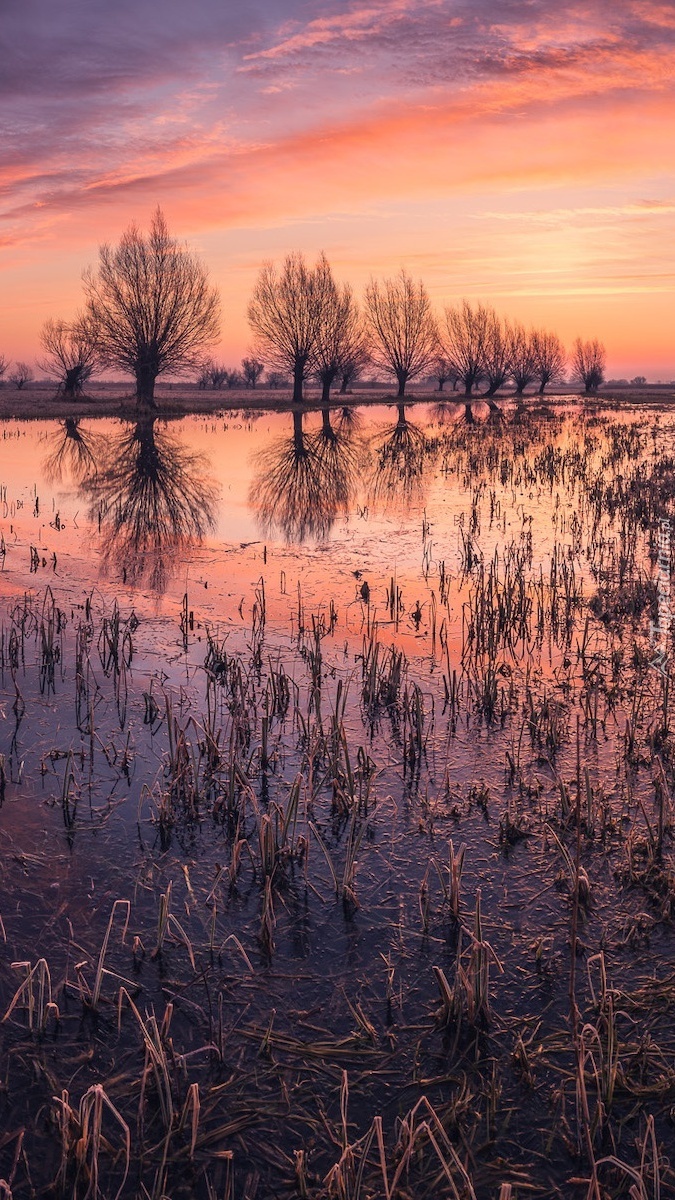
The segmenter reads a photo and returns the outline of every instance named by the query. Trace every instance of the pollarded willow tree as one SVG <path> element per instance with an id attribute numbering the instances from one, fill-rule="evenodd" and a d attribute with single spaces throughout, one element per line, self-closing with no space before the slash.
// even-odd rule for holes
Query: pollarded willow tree
<path id="1" fill-rule="evenodd" d="M 246 357 L 241 360 L 242 376 L 245 387 L 255 389 L 264 371 L 264 364 L 253 356 Z"/>
<path id="2" fill-rule="evenodd" d="M 508 329 L 494 309 L 488 308 L 485 329 L 483 364 L 485 377 L 487 384 L 486 396 L 492 398 L 505 383 L 509 377 L 511 370 L 511 347 Z"/>
<path id="3" fill-rule="evenodd" d="M 533 343 L 536 372 L 536 376 L 539 382 L 538 394 L 543 395 L 548 385 L 561 382 L 564 378 L 567 356 L 564 346 L 557 334 L 544 330 L 535 330 L 533 336 Z"/>
<path id="4" fill-rule="evenodd" d="M 474 387 L 485 377 L 488 336 L 492 320 L 492 310 L 482 304 L 471 305 L 468 301 L 463 301 L 459 306 L 445 308 L 445 329 L 442 336 L 443 349 L 446 356 L 456 368 L 459 380 L 464 386 L 464 393 L 467 397 L 471 395 Z"/>
<path id="5" fill-rule="evenodd" d="M 366 288 L 365 299 L 366 326 L 371 344 L 371 361 L 378 367 L 396 378 L 398 385 L 398 397 L 404 397 L 407 383 L 425 372 L 431 367 L 438 352 L 438 330 L 427 292 L 421 280 L 416 282 L 402 269 L 396 278 L 382 281 L 372 280 Z"/>
<path id="6" fill-rule="evenodd" d="M 136 396 L 140 405 L 155 407 L 154 391 L 157 378 L 165 373 L 180 374 L 199 367 L 206 349 L 219 339 L 220 302 L 217 290 L 210 286 L 207 270 L 198 257 L 169 233 L 163 213 L 158 207 L 153 216 L 149 232 L 146 236 L 133 224 L 126 230 L 117 247 L 100 246 L 98 267 L 85 272 L 86 317 L 93 331 L 96 349 L 103 366 L 132 372 L 136 382 Z"/>
<path id="7" fill-rule="evenodd" d="M 10 384 L 11 382 L 17 390 L 23 390 L 27 385 L 33 381 L 35 377 L 31 365 L 23 361 L 16 361 L 8 376 Z"/>
<path id="8" fill-rule="evenodd" d="M 82 393 L 86 384 L 93 374 L 96 366 L 96 350 L 94 333 L 90 323 L 83 316 L 70 323 L 48 319 L 43 326 L 39 338 L 44 357 L 38 363 L 39 368 L 58 381 L 58 389 L 68 397 L 74 397 Z"/>
<path id="9" fill-rule="evenodd" d="M 459 377 L 457 370 L 452 362 L 442 352 L 438 352 L 434 359 L 432 369 L 432 377 L 438 384 L 438 391 L 443 392 L 446 381 L 451 383 L 453 392 L 455 390 Z"/>
<path id="10" fill-rule="evenodd" d="M 533 331 L 528 331 L 520 322 L 514 322 L 509 329 L 509 343 L 510 373 L 515 385 L 516 395 L 522 395 L 526 387 L 537 378 L 537 366 L 536 351 Z"/>
<path id="11" fill-rule="evenodd" d="M 329 400 L 331 386 L 353 359 L 356 349 L 363 340 L 361 316 L 350 286 L 336 283 L 326 259 L 321 259 L 318 265 L 322 275 L 320 307 L 321 318 L 315 351 L 315 369 L 317 377 L 322 386 L 322 403 Z"/>
<path id="12" fill-rule="evenodd" d="M 321 255 L 315 267 L 309 267 L 301 253 L 295 252 L 287 255 L 280 272 L 271 261 L 263 265 L 248 307 L 248 319 L 255 337 L 256 349 L 271 367 L 291 375 L 293 380 L 293 402 L 302 402 L 304 383 L 316 367 L 316 351 L 323 318 L 326 293 L 326 270 L 330 271 L 325 256 Z"/>
<path id="13" fill-rule="evenodd" d="M 339 373 L 340 379 L 339 393 L 343 395 L 347 393 L 348 389 L 356 382 L 369 362 L 366 328 L 363 320 L 355 331 L 352 341 L 345 347 Z"/>
<path id="14" fill-rule="evenodd" d="M 584 342 L 578 337 L 573 344 L 572 360 L 574 377 L 583 384 L 586 394 L 596 392 L 604 380 L 604 375 L 606 363 L 606 351 L 604 345 L 596 339 Z"/>

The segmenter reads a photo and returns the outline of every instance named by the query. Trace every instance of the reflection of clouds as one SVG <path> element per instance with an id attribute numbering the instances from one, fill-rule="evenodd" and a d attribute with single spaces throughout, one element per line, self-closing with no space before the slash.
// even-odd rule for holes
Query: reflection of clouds
<path id="1" fill-rule="evenodd" d="M 144 416 L 107 444 L 97 475 L 82 485 L 91 502 L 91 519 L 100 518 L 103 537 L 101 550 L 103 570 L 115 568 L 134 586 L 146 584 L 155 591 L 163 592 L 175 570 L 181 565 L 186 553 L 214 527 L 218 488 L 207 472 L 207 463 L 203 456 L 188 450 L 169 432 L 156 430 L 156 418 Z"/>
<path id="2" fill-rule="evenodd" d="M 322 425 L 316 432 L 308 433 L 303 428 L 303 412 L 293 412 L 293 431 L 290 437 L 280 437 L 254 457 L 255 473 L 250 487 L 249 500 L 264 535 L 280 534 L 289 542 L 301 543 L 309 539 L 321 540 L 327 537 L 338 517 L 347 515 L 352 501 L 358 469 L 359 447 L 348 422 L 338 419 L 333 426 L 328 408 L 322 411 Z"/>
<path id="3" fill-rule="evenodd" d="M 101 440 L 99 435 L 82 428 L 78 418 L 69 417 L 64 419 L 49 437 L 51 451 L 45 459 L 43 465 L 44 476 L 50 483 L 57 484 L 70 477 L 75 484 L 82 484 L 97 473 L 97 461 L 101 448 Z"/>

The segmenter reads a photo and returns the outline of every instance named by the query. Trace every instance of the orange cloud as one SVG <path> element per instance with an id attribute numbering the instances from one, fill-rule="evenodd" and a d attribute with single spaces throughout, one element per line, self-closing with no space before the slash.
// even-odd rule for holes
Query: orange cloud
<path id="1" fill-rule="evenodd" d="M 629 342 L 637 354 L 637 322 L 627 320 L 632 295 L 668 297 L 675 272 L 673 254 L 675 23 L 671 5 L 627 0 L 591 6 L 478 0 L 472 4 L 399 0 L 353 4 L 330 0 L 307 22 L 302 7 L 283 0 L 289 20 L 211 47 L 205 33 L 181 70 L 179 37 L 169 37 L 155 72 L 142 73 L 139 46 L 130 69 L 123 57 L 99 94 L 93 57 L 63 91 L 51 119 L 33 121 L 30 136 L 9 138 L 0 165 L 0 244 L 4 265 L 3 330 L 27 351 L 43 318 L 76 306 L 81 266 L 94 258 L 98 241 L 116 238 L 130 219 L 143 220 L 159 200 L 174 227 L 207 250 L 226 296 L 227 346 L 246 348 L 245 296 L 261 259 L 299 245 L 312 252 L 322 245 L 358 285 L 373 271 L 395 270 L 401 261 L 427 274 L 437 302 L 464 293 L 497 298 L 524 319 L 536 319 L 537 307 L 573 331 L 573 305 L 613 340 L 617 356 Z M 670 338 L 652 305 L 642 335 L 653 362 L 673 362 Z M 38 106 L 56 83 L 40 72 L 30 83 Z"/>

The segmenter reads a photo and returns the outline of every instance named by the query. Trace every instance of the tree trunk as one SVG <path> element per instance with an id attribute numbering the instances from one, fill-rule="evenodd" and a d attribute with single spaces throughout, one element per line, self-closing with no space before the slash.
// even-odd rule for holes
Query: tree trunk
<path id="1" fill-rule="evenodd" d="M 292 399 L 294 403 L 301 403 L 303 400 L 303 386 L 305 370 L 305 362 L 296 361 L 294 366 L 293 387 L 293 395 Z"/>
<path id="2" fill-rule="evenodd" d="M 79 386 L 80 367 L 67 368 L 64 383 L 64 395 L 72 399 L 80 389 Z"/>
<path id="3" fill-rule="evenodd" d="M 439 379 L 438 384 L 438 390 L 439 392 L 443 392 L 444 388 L 444 384 L 445 380 Z"/>
<path id="4" fill-rule="evenodd" d="M 405 390 L 407 379 L 407 375 L 398 375 L 398 397 L 403 397 L 405 394 Z"/>
<path id="5" fill-rule="evenodd" d="M 154 367 L 146 365 L 141 365 L 136 370 L 136 398 L 139 406 L 144 406 L 150 408 L 155 408 L 156 404 L 154 396 L 155 384 L 157 376 L 157 372 Z"/>
<path id="6" fill-rule="evenodd" d="M 330 399 L 330 392 L 332 379 L 327 378 L 322 379 L 322 396 L 321 398 L 322 404 L 328 403 Z"/>
<path id="7" fill-rule="evenodd" d="M 540 395 L 544 395 L 545 391 L 546 382 L 542 381 L 538 390 L 538 394 Z"/>
<path id="8" fill-rule="evenodd" d="M 339 394 L 343 395 L 347 393 L 348 380 L 348 376 L 343 376 L 340 387 Z"/>
<path id="9" fill-rule="evenodd" d="M 473 381 L 468 379 L 465 383 L 465 394 L 464 392 L 465 397 L 470 397 L 472 393 Z"/>

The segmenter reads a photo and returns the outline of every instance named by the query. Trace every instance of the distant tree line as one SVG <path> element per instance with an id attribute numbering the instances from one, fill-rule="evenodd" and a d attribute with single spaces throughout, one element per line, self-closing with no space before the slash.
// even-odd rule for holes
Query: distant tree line
<path id="1" fill-rule="evenodd" d="M 367 367 L 393 380 L 400 398 L 412 380 L 433 377 L 441 392 L 447 384 L 469 397 L 481 388 L 488 401 L 509 384 L 519 396 L 532 384 L 542 396 L 548 387 L 564 381 L 568 369 L 587 393 L 595 393 L 605 379 L 606 353 L 600 341 L 576 339 L 569 355 L 556 333 L 505 320 L 489 305 L 464 301 L 435 315 L 425 286 L 402 269 L 395 278 L 370 281 L 359 306 L 349 284 L 337 282 L 323 252 L 312 267 L 298 251 L 288 255 L 280 267 L 268 262 L 260 270 L 247 311 L 254 349 L 234 371 L 207 355 L 220 336 L 220 300 L 199 257 L 169 234 L 162 210 L 156 209 L 147 235 L 130 225 L 116 247 L 101 245 L 97 267 L 84 272 L 84 310 L 71 322 L 48 320 L 40 333 L 42 356 L 38 364 L 65 396 L 80 396 L 96 370 L 117 369 L 133 375 L 139 405 L 153 408 L 156 380 L 162 376 L 195 373 L 199 388 L 256 388 L 265 373 L 268 387 L 292 386 L 293 401 L 301 402 L 308 382 L 318 382 L 325 403 L 334 389 L 344 394 Z M 18 361 L 12 370 L 0 356 L 0 381 L 4 375 L 20 390 L 34 378 L 30 365 Z"/>
<path id="2" fill-rule="evenodd" d="M 202 389 L 210 388 L 219 389 L 225 387 L 230 388 L 255 388 L 264 372 L 264 364 L 253 358 L 248 357 L 241 360 L 241 370 L 231 370 L 224 365 L 216 363 L 213 359 L 205 360 L 201 365 L 197 379 L 198 387 Z"/>

